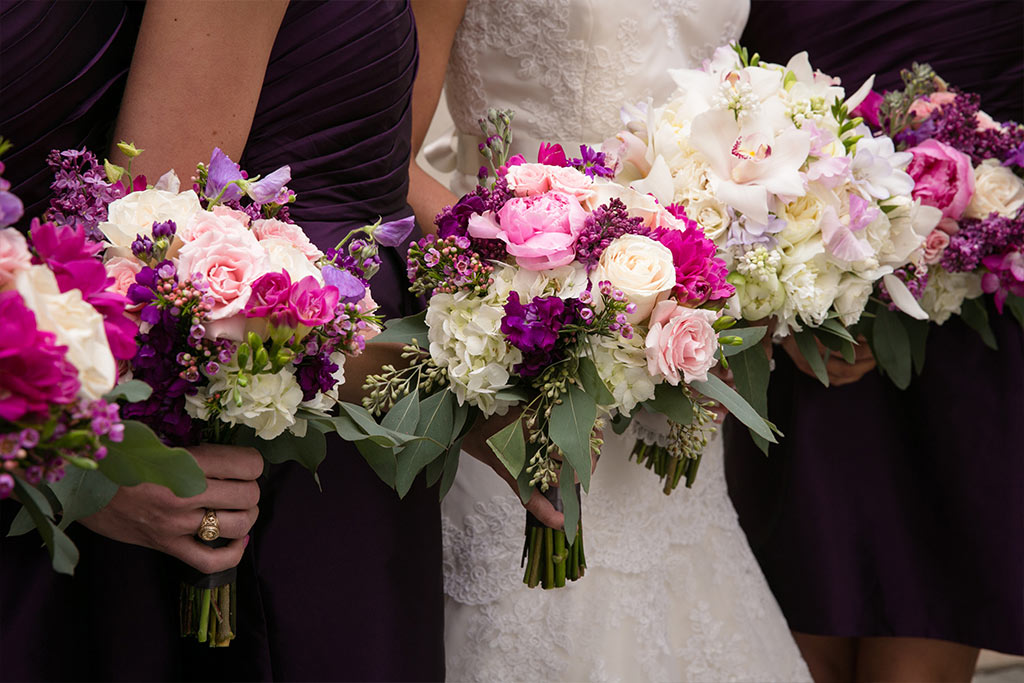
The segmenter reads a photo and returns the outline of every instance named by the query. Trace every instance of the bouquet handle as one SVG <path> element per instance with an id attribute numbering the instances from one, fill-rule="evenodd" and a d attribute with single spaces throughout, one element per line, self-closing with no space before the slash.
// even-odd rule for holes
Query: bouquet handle
<path id="1" fill-rule="evenodd" d="M 181 637 L 194 636 L 199 643 L 208 643 L 210 647 L 226 647 L 235 636 L 237 617 L 237 566 L 212 574 L 205 574 L 183 563 L 179 607 Z M 212 548 L 224 547 L 230 543 L 230 539 L 221 537 L 211 541 L 202 540 L 197 537 L 197 541 Z"/>
<path id="2" fill-rule="evenodd" d="M 521 565 L 525 567 L 523 582 L 531 588 L 541 585 L 545 589 L 564 587 L 567 580 L 575 581 L 583 576 L 586 565 L 583 543 L 582 522 L 580 521 L 574 541 L 569 545 L 564 530 L 547 527 L 531 513 L 527 511 L 526 518 L 525 540 Z M 564 511 L 558 487 L 552 486 L 542 493 L 558 512 Z M 580 484 L 575 484 L 577 497 L 580 495 Z"/>

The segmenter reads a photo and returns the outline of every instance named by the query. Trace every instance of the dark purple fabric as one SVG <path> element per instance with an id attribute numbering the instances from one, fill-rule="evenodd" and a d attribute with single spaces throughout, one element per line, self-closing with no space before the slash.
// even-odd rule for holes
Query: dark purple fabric
<path id="1" fill-rule="evenodd" d="M 75 579 L 55 575 L 36 535 L 0 540 L 0 680 L 440 680 L 444 677 L 440 518 L 437 490 L 418 482 L 403 501 L 383 485 L 354 448 L 333 438 L 320 472 L 322 494 L 306 470 L 289 464 L 268 470 L 257 527 L 239 570 L 240 612 L 238 637 L 227 650 L 212 650 L 178 638 L 176 561 L 160 553 L 109 541 L 76 526 L 73 532 L 82 556 Z M 334 246 L 349 229 L 377 220 L 411 215 L 406 203 L 411 91 L 417 60 L 415 27 L 407 0 L 290 3 L 274 45 L 243 164 L 252 173 L 266 173 L 290 163 L 299 200 L 290 213 L 320 247 Z M 7 157 L 7 175 L 32 213 L 43 210 L 50 180 L 44 162 L 49 149 L 86 146 L 101 154 L 108 147 L 143 3 L 104 2 L 16 3 L 0 0 L 0 133 L 18 142 L 17 154 Z M 387 316 L 407 315 L 421 306 L 408 292 L 401 248 L 383 249 L 381 269 L 371 286 Z M 8 500 L 0 510 L 0 535 L 4 536 L 17 507 Z"/>
<path id="2" fill-rule="evenodd" d="M 853 385 L 827 389 L 799 371 L 777 346 L 769 393 L 769 415 L 786 435 L 766 459 L 731 420 L 726 429 L 726 469 L 730 494 L 752 547 L 792 629 L 817 635 L 930 637 L 1024 655 L 1024 409 L 1024 335 L 1012 316 L 1000 317 L 989 307 L 1000 351 L 986 349 L 977 334 L 955 319 L 931 329 L 924 372 L 904 393 L 874 371 Z M 754 2 L 743 44 L 772 61 L 785 62 L 796 50 L 807 49 L 813 66 L 839 77 L 852 90 L 874 71 L 882 88 L 899 86 L 893 75 L 913 61 L 930 62 L 949 82 L 982 95 L 982 107 L 998 119 L 1022 120 L 1024 101 L 1024 4 L 1015 2 Z"/>

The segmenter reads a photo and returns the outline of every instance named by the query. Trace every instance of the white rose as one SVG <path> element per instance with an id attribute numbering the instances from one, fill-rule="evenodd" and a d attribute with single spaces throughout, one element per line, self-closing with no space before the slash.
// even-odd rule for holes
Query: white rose
<path id="1" fill-rule="evenodd" d="M 272 272 L 284 271 L 288 273 L 293 283 L 299 281 L 308 276 L 314 277 L 320 285 L 325 284 L 320 270 L 308 259 L 304 253 L 286 240 L 278 238 L 269 238 L 258 242 L 266 251 L 268 258 L 268 270 Z"/>
<path id="2" fill-rule="evenodd" d="M 929 272 L 928 282 L 919 302 L 931 320 L 941 325 L 948 320 L 951 315 L 960 315 L 963 300 L 979 297 L 982 293 L 981 284 L 981 278 L 979 274 L 967 272 L 959 273 L 950 273 L 941 268 L 931 268 Z"/>
<path id="3" fill-rule="evenodd" d="M 685 207 L 688 217 L 697 222 L 707 237 L 717 243 L 722 242 L 731 224 L 731 220 L 726 205 L 709 195 L 689 203 Z"/>
<path id="4" fill-rule="evenodd" d="M 798 244 L 812 237 L 820 232 L 820 227 L 826 205 L 819 198 L 812 194 L 807 194 L 783 206 L 777 216 L 786 221 L 786 226 L 778 235 L 779 242 L 784 246 Z"/>
<path id="5" fill-rule="evenodd" d="M 218 419 L 229 425 L 241 424 L 253 428 L 260 439 L 271 440 L 279 436 L 288 428 L 296 425 L 295 414 L 302 400 L 302 391 L 294 376 L 287 368 L 273 374 L 254 374 L 246 386 L 236 386 L 242 398 L 242 405 L 238 406 L 231 398 L 235 387 L 231 370 L 223 367 L 207 386 L 194 396 L 186 396 L 186 409 L 191 417 L 207 420 L 211 417 L 207 404 L 210 396 L 219 393 L 226 398 L 221 401 L 221 411 Z M 299 428 L 300 436 L 305 432 L 304 422 Z"/>
<path id="6" fill-rule="evenodd" d="M 38 329 L 55 333 L 59 343 L 68 347 L 67 358 L 76 368 L 81 386 L 80 395 L 90 399 L 98 399 L 113 388 L 117 379 L 117 368 L 106 337 L 103 317 L 92 305 L 82 299 L 81 290 L 73 289 L 61 293 L 54 275 L 46 266 L 36 265 L 17 273 L 15 280 L 15 289 L 20 293 L 28 308 L 34 312 Z"/>
<path id="7" fill-rule="evenodd" d="M 975 170 L 975 192 L 964 214 L 967 218 L 983 219 L 993 212 L 1003 216 L 1014 216 L 1024 203 L 1024 182 L 1008 168 L 1003 166 L 995 159 L 986 159 Z"/>
<path id="8" fill-rule="evenodd" d="M 109 242 L 117 247 L 129 248 L 137 235 L 152 236 L 152 226 L 154 222 L 164 222 L 172 219 L 178 228 L 183 228 L 192 216 L 201 210 L 198 196 L 191 190 L 180 193 L 152 189 L 135 192 L 113 202 L 108 207 L 108 217 L 106 222 L 100 223 L 98 227 L 104 234 Z"/>
<path id="9" fill-rule="evenodd" d="M 835 299 L 835 308 L 843 325 L 849 326 L 855 323 L 860 319 L 873 288 L 873 282 L 851 274 L 844 274 L 840 280 L 838 287 L 838 292 Z"/>
<path id="10" fill-rule="evenodd" d="M 630 302 L 636 305 L 636 311 L 627 318 L 635 324 L 648 319 L 656 304 L 668 297 L 677 280 L 672 252 L 660 243 L 642 235 L 626 234 L 614 240 L 604 251 L 597 267 L 591 275 L 592 281 L 596 283 L 606 280 L 624 293 Z"/>

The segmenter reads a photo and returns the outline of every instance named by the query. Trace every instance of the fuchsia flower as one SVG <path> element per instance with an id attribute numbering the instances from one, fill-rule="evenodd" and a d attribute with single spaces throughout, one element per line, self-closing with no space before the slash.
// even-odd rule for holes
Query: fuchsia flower
<path id="1" fill-rule="evenodd" d="M 940 209 L 943 216 L 956 220 L 960 218 L 973 196 L 975 187 L 975 177 L 969 156 L 947 145 L 932 138 L 908 150 L 914 156 L 907 169 L 907 173 L 912 177 L 915 183 L 912 195 L 915 199 L 920 199 L 922 203 Z"/>
<path id="2" fill-rule="evenodd" d="M 560 144 L 545 143 L 540 144 L 538 152 L 538 163 L 540 164 L 563 167 L 568 165 L 568 161 L 564 151 Z"/>
<path id="3" fill-rule="evenodd" d="M 21 419 L 27 415 L 47 415 L 50 404 L 68 404 L 74 401 L 80 389 L 77 370 L 66 357 L 67 347 L 56 344 L 56 336 L 52 333 L 38 330 L 34 313 L 26 307 L 20 294 L 16 291 L 0 292 L 0 418 L 12 421 Z"/>
<path id="4" fill-rule="evenodd" d="M 244 315 L 248 318 L 268 318 L 273 314 L 287 309 L 288 299 L 292 284 L 289 274 L 285 271 L 265 273 L 252 284 L 250 297 L 244 309 Z"/>
<path id="5" fill-rule="evenodd" d="M 996 254 L 985 257 L 981 262 L 989 271 L 982 276 L 982 290 L 986 293 L 994 293 L 994 302 L 998 311 L 1002 314 L 1005 301 L 1008 295 L 1012 294 L 1019 297 L 1024 297 L 1024 251 L 1011 251 L 1004 254 Z"/>
<path id="6" fill-rule="evenodd" d="M 685 230 L 658 228 L 651 232 L 651 237 L 667 247 L 672 253 L 676 276 L 676 284 L 673 293 L 676 298 L 693 306 L 698 306 L 710 301 L 716 301 L 729 298 L 735 293 L 735 287 L 726 281 L 727 267 L 724 261 L 716 257 L 716 246 L 711 240 L 707 239 L 699 228 L 689 227 Z M 694 225 L 683 213 L 682 219 L 689 225 Z"/>
<path id="7" fill-rule="evenodd" d="M 518 264 L 527 270 L 543 270 L 570 264 L 575 258 L 574 245 L 586 222 L 587 214 L 575 196 L 553 191 L 541 195 L 511 199 L 497 212 L 497 221 L 491 211 L 483 215 L 472 215 L 468 222 L 469 233 L 473 238 L 496 239 L 503 241 L 509 254 L 515 256 Z"/>
<path id="8" fill-rule="evenodd" d="M 884 98 L 878 92 L 871 90 L 861 102 L 850 114 L 851 117 L 862 117 L 866 123 L 873 128 L 879 128 L 879 110 Z"/>
<path id="9" fill-rule="evenodd" d="M 288 311 L 286 315 L 292 327 L 296 327 L 300 324 L 305 326 L 312 327 L 325 324 L 334 319 L 339 299 L 339 293 L 336 287 L 330 286 L 321 287 L 315 277 L 307 276 L 291 287 L 288 300 Z"/>

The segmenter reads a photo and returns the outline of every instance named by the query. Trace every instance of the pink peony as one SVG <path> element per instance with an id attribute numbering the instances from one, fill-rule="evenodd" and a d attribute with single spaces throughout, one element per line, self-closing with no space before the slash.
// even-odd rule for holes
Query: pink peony
<path id="1" fill-rule="evenodd" d="M 0 290 L 8 287 L 13 282 L 14 276 L 17 272 L 28 268 L 32 262 L 25 238 L 22 234 L 13 228 L 0 229 Z"/>
<path id="2" fill-rule="evenodd" d="M 498 212 L 496 222 L 492 213 L 471 216 L 468 223 L 468 231 L 473 238 L 499 239 L 505 242 L 508 253 L 515 257 L 521 267 L 530 270 L 543 270 L 570 264 L 575 257 L 574 245 L 586 221 L 587 213 L 574 196 L 552 191 L 541 195 L 510 199 Z"/>
<path id="3" fill-rule="evenodd" d="M 911 195 L 927 205 L 940 209 L 944 217 L 959 219 L 974 194 L 975 178 L 970 158 L 961 152 L 943 143 L 930 139 L 908 150 L 914 156 L 907 169 L 916 184 Z"/>
<path id="4" fill-rule="evenodd" d="M 114 282 L 111 288 L 114 292 L 126 296 L 130 286 L 135 283 L 135 276 L 142 269 L 142 264 L 136 258 L 116 256 L 106 261 L 105 265 L 106 271 L 109 277 L 113 278 Z"/>
<path id="5" fill-rule="evenodd" d="M 950 242 L 950 235 L 940 227 L 936 227 L 927 236 L 923 246 L 923 257 L 924 263 L 929 265 L 938 263 L 941 258 L 944 251 Z"/>
<path id="6" fill-rule="evenodd" d="M 551 189 L 551 184 L 547 165 L 524 163 L 509 168 L 505 176 L 509 188 L 519 197 L 532 196 L 542 194 Z"/>
<path id="7" fill-rule="evenodd" d="M 684 230 L 659 228 L 653 231 L 650 236 L 665 246 L 671 251 L 676 274 L 676 285 L 672 292 L 678 300 L 693 305 L 700 305 L 706 302 L 728 299 L 735 293 L 735 287 L 726 281 L 728 270 L 724 261 L 716 256 L 717 248 L 713 242 L 705 237 L 702 231 L 695 225 Z M 683 220 L 688 226 L 694 224 L 683 214 Z M 667 213 L 673 220 L 680 221 L 673 214 Z"/>
<path id="8" fill-rule="evenodd" d="M 233 230 L 208 230 L 184 245 L 179 254 L 178 271 L 183 278 L 197 274 L 202 275 L 208 286 L 207 294 L 213 299 L 213 307 L 209 314 L 209 320 L 215 321 L 228 318 L 241 312 L 249 300 L 253 283 L 269 270 L 267 254 L 251 232 L 240 227 Z"/>
<path id="9" fill-rule="evenodd" d="M 231 218 L 237 221 L 246 227 L 250 227 L 251 218 L 247 213 L 222 205 L 217 205 L 212 210 L 213 214 L 218 216 Z"/>
<path id="10" fill-rule="evenodd" d="M 261 219 L 254 222 L 252 228 L 255 235 L 261 241 L 265 239 L 280 239 L 300 250 L 309 261 L 314 262 L 321 258 L 323 254 L 310 240 L 301 228 L 296 224 L 288 223 L 275 219 Z"/>
<path id="11" fill-rule="evenodd" d="M 572 167 L 553 167 L 548 167 L 548 176 L 551 189 L 575 196 L 583 204 L 595 195 L 592 178 Z"/>
<path id="12" fill-rule="evenodd" d="M 707 371 L 716 364 L 715 354 L 718 347 L 718 337 L 712 326 L 718 316 L 717 312 L 701 309 L 694 309 L 678 306 L 673 300 L 659 302 L 652 313 L 650 329 L 645 341 L 645 348 L 649 372 L 652 376 L 663 375 L 668 383 L 674 386 L 680 383 L 680 370 L 684 382 L 707 381 Z"/>
<path id="13" fill-rule="evenodd" d="M 357 310 L 361 313 L 372 313 L 377 310 L 378 305 L 373 299 L 368 288 L 365 295 L 356 305 Z M 367 324 L 361 331 L 364 341 L 367 341 L 377 336 L 383 330 L 377 325 Z"/>

